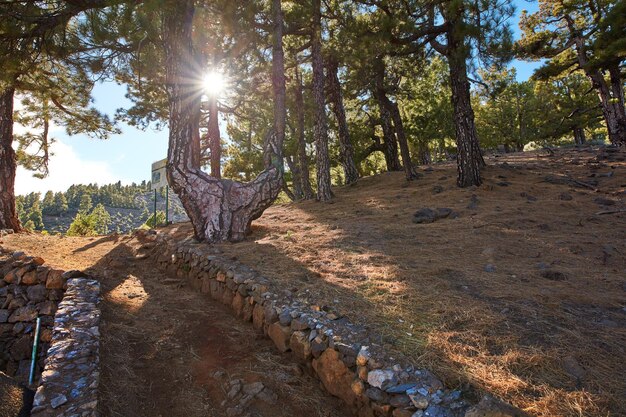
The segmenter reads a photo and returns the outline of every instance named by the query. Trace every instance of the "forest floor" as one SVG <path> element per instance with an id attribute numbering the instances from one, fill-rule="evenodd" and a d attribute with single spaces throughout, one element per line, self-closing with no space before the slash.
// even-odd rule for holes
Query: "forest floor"
<path id="1" fill-rule="evenodd" d="M 384 336 L 388 346 L 413 358 L 417 364 L 430 367 L 452 386 L 467 384 L 497 395 L 537 416 L 626 416 L 626 221 L 626 151 L 607 153 L 585 148 L 556 151 L 554 155 L 541 151 L 488 157 L 483 186 L 476 189 L 457 189 L 455 163 L 448 163 L 420 169 L 423 177 L 407 184 L 402 173 L 388 173 L 361 179 L 356 185 L 338 188 L 332 205 L 310 201 L 274 206 L 253 224 L 253 233 L 244 243 L 219 245 L 222 251 L 299 294 L 309 294 L 310 302 L 325 305 L 356 322 L 365 323 Z M 424 207 L 453 209 L 458 215 L 427 224 L 413 224 L 413 213 Z"/>
<path id="2" fill-rule="evenodd" d="M 278 353 L 271 342 L 260 335 L 249 325 L 234 317 L 227 307 L 187 288 L 164 284 L 166 274 L 141 252 L 142 243 L 136 238 L 125 235 L 113 235 L 95 238 L 44 236 L 37 233 L 6 236 L 0 244 L 4 247 L 43 257 L 50 266 L 67 270 L 75 269 L 85 271 L 101 282 L 103 294 L 101 332 L 101 382 L 99 396 L 100 415 L 107 417 L 219 417 L 228 415 L 239 407 L 247 412 L 238 415 L 273 417 L 278 416 L 345 417 L 340 401 L 322 390 L 318 381 L 307 374 L 287 357 Z"/>
<path id="3" fill-rule="evenodd" d="M 411 357 L 417 365 L 431 368 L 451 386 L 470 386 L 496 395 L 538 416 L 626 416 L 626 179 L 626 151 L 608 152 L 585 148 L 488 157 L 481 188 L 457 189 L 454 163 L 421 167 L 422 178 L 407 184 L 402 173 L 387 173 L 361 179 L 356 185 L 337 188 L 332 205 L 309 201 L 272 206 L 253 224 L 252 233 L 244 243 L 218 245 L 223 253 L 261 272 L 276 284 L 368 327 L 382 336 L 388 348 Z M 195 416 L 205 410 L 218 410 L 227 388 L 211 375 L 224 367 L 229 378 L 260 378 L 280 396 L 278 401 L 299 408 L 322 401 L 329 405 L 317 414 L 328 415 L 337 403 L 315 398 L 314 382 L 300 376 L 246 325 L 238 325 L 229 313 L 196 294 L 160 284 L 156 267 L 136 256 L 139 242 L 127 236 L 112 236 L 99 239 L 46 237 L 34 234 L 7 237 L 2 245 L 44 257 L 48 263 L 66 269 L 86 269 L 102 277 L 105 300 L 103 308 L 103 391 L 104 415 Z M 430 223 L 414 224 L 414 212 L 425 207 L 453 209 L 453 215 Z M 160 230 L 183 238 L 191 233 L 190 224 L 178 224 Z M 293 391 L 283 392 L 274 383 L 282 378 L 291 378 Z M 297 409 L 282 410 L 280 415 L 298 415 Z"/>

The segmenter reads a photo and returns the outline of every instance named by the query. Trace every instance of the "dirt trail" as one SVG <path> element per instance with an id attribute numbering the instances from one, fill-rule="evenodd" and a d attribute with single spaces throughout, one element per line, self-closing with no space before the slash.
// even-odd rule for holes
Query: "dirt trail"
<path id="1" fill-rule="evenodd" d="M 102 282 L 103 302 L 101 306 L 103 315 L 102 334 L 100 407 L 103 416 L 196 417 L 232 415 L 245 395 L 241 391 L 231 399 L 228 394 L 240 379 L 242 390 L 255 391 L 262 385 L 266 388 L 246 405 L 245 411 L 236 415 L 265 416 L 343 416 L 341 404 L 335 399 L 322 393 L 317 382 L 286 357 L 274 352 L 271 343 L 259 336 L 250 326 L 240 322 L 224 307 L 189 289 L 163 284 L 164 274 L 151 261 L 141 254 L 141 245 L 135 238 L 115 236 L 100 238 L 64 238 L 35 235 L 20 235 L 6 238 L 2 246 L 44 257 L 51 266 L 66 269 L 81 269 L 93 275 Z"/>

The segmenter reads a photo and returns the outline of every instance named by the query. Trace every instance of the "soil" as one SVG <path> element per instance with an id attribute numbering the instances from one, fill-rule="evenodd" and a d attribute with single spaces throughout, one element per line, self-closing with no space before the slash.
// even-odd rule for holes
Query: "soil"
<path id="1" fill-rule="evenodd" d="M 359 323 L 366 323 L 390 351 L 399 351 L 413 359 L 416 365 L 430 367 L 450 386 L 468 386 L 494 394 L 536 416 L 626 416 L 626 160 L 624 150 L 610 155 L 591 148 L 490 156 L 481 188 L 458 189 L 455 184 L 455 166 L 451 163 L 422 167 L 420 179 L 407 183 L 401 173 L 387 173 L 361 179 L 356 185 L 336 188 L 332 205 L 309 201 L 271 206 L 253 225 L 252 234 L 244 243 L 217 245 L 225 254 L 261 272 L 278 286 Z M 240 327 L 224 309 L 191 292 L 158 284 L 159 273 L 149 261 L 135 259 L 139 243 L 128 237 L 107 237 L 90 241 L 84 239 L 22 235 L 6 237 L 4 245 L 38 255 L 64 269 L 90 269 L 104 284 L 103 399 L 105 415 L 200 415 L 203 409 L 217 414 L 226 387 L 210 375 L 221 367 L 234 376 L 261 377 L 282 396 L 275 412 L 296 416 L 298 409 L 285 410 L 284 403 L 302 410 L 314 406 L 322 415 L 340 407 L 319 396 L 301 406 L 299 400 L 313 396 L 315 382 L 297 377 L 296 394 L 282 393 L 273 381 L 281 381 L 276 372 L 289 376 L 292 368 L 247 326 Z M 451 208 L 455 214 L 428 224 L 414 224 L 413 213 L 424 208 Z M 190 224 L 180 224 L 159 230 L 181 238 L 191 234 Z"/>
<path id="2" fill-rule="evenodd" d="M 101 363 L 100 411 L 102 416 L 147 417 L 187 417 L 226 416 L 238 403 L 239 397 L 228 399 L 230 384 L 239 379 L 243 384 L 262 381 L 269 396 L 266 400 L 255 399 L 241 415 L 260 416 L 346 416 L 339 401 L 322 391 L 318 382 L 287 356 L 278 354 L 271 343 L 256 332 L 250 324 L 242 323 L 225 307 L 187 288 L 163 284 L 164 274 L 140 251 L 142 244 L 134 237 L 113 235 L 99 238 L 76 238 L 22 234 L 5 238 L 2 246 L 43 257 L 48 265 L 66 270 L 75 269 L 82 270 L 100 280 L 102 286 Z"/>

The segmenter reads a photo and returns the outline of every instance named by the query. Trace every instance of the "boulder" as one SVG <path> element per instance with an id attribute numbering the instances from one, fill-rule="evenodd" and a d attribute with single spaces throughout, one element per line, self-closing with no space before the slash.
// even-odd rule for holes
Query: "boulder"
<path id="1" fill-rule="evenodd" d="M 50 270 L 47 277 L 46 284 L 46 289 L 62 289 L 65 283 L 63 276 L 63 271 L 59 270 Z"/>
<path id="2" fill-rule="evenodd" d="M 308 339 L 308 335 L 301 331 L 295 331 L 291 336 L 290 341 L 290 345 L 291 349 L 296 357 L 300 360 L 304 361 L 309 360 L 312 354 L 311 351 L 311 345 Z"/>

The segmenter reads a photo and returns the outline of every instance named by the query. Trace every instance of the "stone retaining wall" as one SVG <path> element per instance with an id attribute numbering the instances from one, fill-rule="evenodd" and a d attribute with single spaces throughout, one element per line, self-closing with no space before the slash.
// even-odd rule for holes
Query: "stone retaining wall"
<path id="1" fill-rule="evenodd" d="M 44 259 L 26 256 L 23 252 L 8 252 L 0 248 L 0 370 L 25 385 L 28 381 L 31 355 L 37 317 L 41 317 L 40 342 L 38 348 L 35 377 L 33 387 L 37 387 L 31 416 L 96 416 L 97 392 L 99 378 L 99 326 L 100 312 L 97 307 L 100 287 L 98 282 L 88 278 L 78 271 L 61 271 L 45 266 Z"/>
<path id="2" fill-rule="evenodd" d="M 37 382 L 43 368 L 45 355 L 52 337 L 53 322 L 58 303 L 63 297 L 64 293 L 63 289 L 67 276 L 63 271 L 56 270 L 43 265 L 43 259 L 30 257 L 20 252 L 12 253 L 0 252 L 0 370 L 23 384 L 28 382 L 31 358 L 31 351 L 34 337 L 36 318 L 41 317 L 40 345 L 38 351 L 35 378 Z"/>
<path id="3" fill-rule="evenodd" d="M 524 415 L 521 411 L 490 397 L 485 397 L 480 404 L 472 406 L 460 391 L 446 389 L 440 380 L 428 370 L 416 367 L 404 358 L 391 358 L 375 340 L 381 340 L 368 332 L 366 328 L 313 305 L 287 290 L 274 289 L 271 281 L 244 265 L 220 256 L 219 251 L 209 245 L 196 243 L 193 239 L 174 241 L 168 235 L 153 232 L 140 232 L 139 237 L 145 241 L 144 249 L 152 250 L 152 255 L 163 269 L 187 281 L 191 287 L 232 308 L 235 315 L 245 321 L 251 322 L 254 328 L 268 336 L 281 352 L 290 352 L 299 361 L 306 365 L 320 380 L 328 392 L 339 398 L 359 416 L 412 417 L 473 417 L 491 415 L 503 417 Z M 164 284 L 175 284 L 179 281 L 169 278 L 164 280 Z M 490 410 L 501 414 L 485 414 Z"/>

